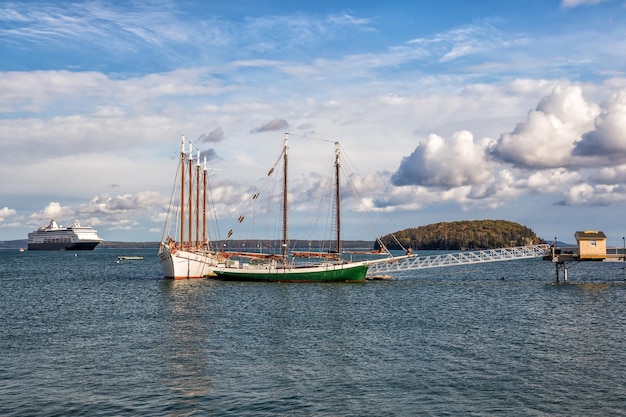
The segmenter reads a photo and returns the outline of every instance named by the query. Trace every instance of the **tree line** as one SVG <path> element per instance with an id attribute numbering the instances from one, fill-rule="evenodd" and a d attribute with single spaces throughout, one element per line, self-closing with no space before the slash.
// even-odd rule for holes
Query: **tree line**
<path id="1" fill-rule="evenodd" d="M 395 250 L 415 249 L 428 250 L 449 250 L 486 249 L 537 244 L 546 242 L 537 236 L 530 228 L 511 221 L 499 220 L 474 220 L 468 221 L 442 222 L 419 227 L 406 229 L 383 236 L 380 240 L 388 249 Z M 381 246 L 376 242 L 376 250 Z"/>

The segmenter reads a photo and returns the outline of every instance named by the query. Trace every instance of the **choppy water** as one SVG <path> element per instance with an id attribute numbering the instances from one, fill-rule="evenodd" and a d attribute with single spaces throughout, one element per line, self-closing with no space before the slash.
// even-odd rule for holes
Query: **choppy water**
<path id="1" fill-rule="evenodd" d="M 584 263 L 570 269 L 569 284 L 554 285 L 554 265 L 538 259 L 416 271 L 391 282 L 368 282 L 364 284 L 276 284 L 232 283 L 207 280 L 177 281 L 162 280 L 155 252 L 101 249 L 89 253 L 0 251 L 0 416 L 58 415 L 113 416 L 129 415 L 310 416 L 412 416 L 416 415 L 535 416 L 626 416 L 626 272 L 621 264 Z M 146 260 L 116 263 L 116 255 L 144 255 Z"/>

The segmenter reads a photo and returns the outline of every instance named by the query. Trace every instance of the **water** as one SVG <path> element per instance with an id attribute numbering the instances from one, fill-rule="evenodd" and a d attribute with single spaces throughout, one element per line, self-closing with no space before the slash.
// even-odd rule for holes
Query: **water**
<path id="1" fill-rule="evenodd" d="M 163 280 L 154 251 L 98 249 L 89 253 L 0 251 L 0 416 L 58 415 L 113 416 L 131 415 L 308 416 L 366 416 L 463 415 L 486 416 L 626 416 L 626 271 L 620 263 L 582 263 L 570 269 L 568 284 L 555 285 L 553 264 L 538 259 L 406 272 L 398 281 L 357 284 L 276 284 L 232 283 L 207 280 L 177 281 Z M 143 255 L 145 260 L 116 263 L 117 255 Z"/>

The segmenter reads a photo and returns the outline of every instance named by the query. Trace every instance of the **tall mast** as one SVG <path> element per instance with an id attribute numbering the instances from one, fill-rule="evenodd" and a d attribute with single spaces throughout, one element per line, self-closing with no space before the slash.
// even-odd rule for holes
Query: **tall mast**
<path id="1" fill-rule="evenodd" d="M 283 261 L 286 265 L 287 259 L 288 233 L 288 137 L 289 133 L 284 133 L 284 143 L 283 156 L 284 160 L 283 185 L 283 234 L 282 251 Z"/>
<path id="2" fill-rule="evenodd" d="M 340 183 L 340 150 L 339 143 L 335 141 L 335 150 L 336 156 L 335 163 L 336 193 L 336 213 L 337 235 L 336 247 L 338 255 L 340 257 L 342 252 L 341 241 L 341 216 Z"/>
<path id="3" fill-rule="evenodd" d="M 200 200 L 200 180 L 201 176 L 200 174 L 201 170 L 200 155 L 200 151 L 198 148 L 197 152 L 196 171 L 196 210 L 195 217 L 196 221 L 195 230 L 195 245 L 197 249 L 199 246 L 200 233 L 199 224 L 199 220 L 200 212 L 199 208 Z"/>
<path id="4" fill-rule="evenodd" d="M 191 246 L 193 238 L 192 231 L 192 211 L 193 189 L 193 173 L 192 169 L 193 163 L 193 157 L 192 144 L 190 141 L 189 146 L 189 196 L 188 207 L 189 215 L 188 224 L 189 246 Z"/>
<path id="5" fill-rule="evenodd" d="M 180 242 L 181 248 L 184 243 L 184 235 L 185 213 L 184 214 L 185 206 L 185 164 L 186 160 L 185 147 L 185 137 L 186 136 L 182 135 L 181 140 L 181 149 L 180 153 L 181 163 L 181 185 L 180 208 Z"/>
<path id="6" fill-rule="evenodd" d="M 207 227 L 206 223 L 207 217 L 206 213 L 207 193 L 207 168 L 206 153 L 204 156 L 203 179 L 203 244 L 206 246 L 208 242 L 207 237 Z"/>

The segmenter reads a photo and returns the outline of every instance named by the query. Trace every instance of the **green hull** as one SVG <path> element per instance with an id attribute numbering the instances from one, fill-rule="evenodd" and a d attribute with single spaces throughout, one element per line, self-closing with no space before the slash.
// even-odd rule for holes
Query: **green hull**
<path id="1" fill-rule="evenodd" d="M 363 282 L 367 273 L 368 265 L 359 263 L 353 264 L 331 265 L 322 267 L 282 268 L 260 269 L 218 268 L 214 269 L 215 278 L 220 280 L 241 281 L 272 282 Z"/>

